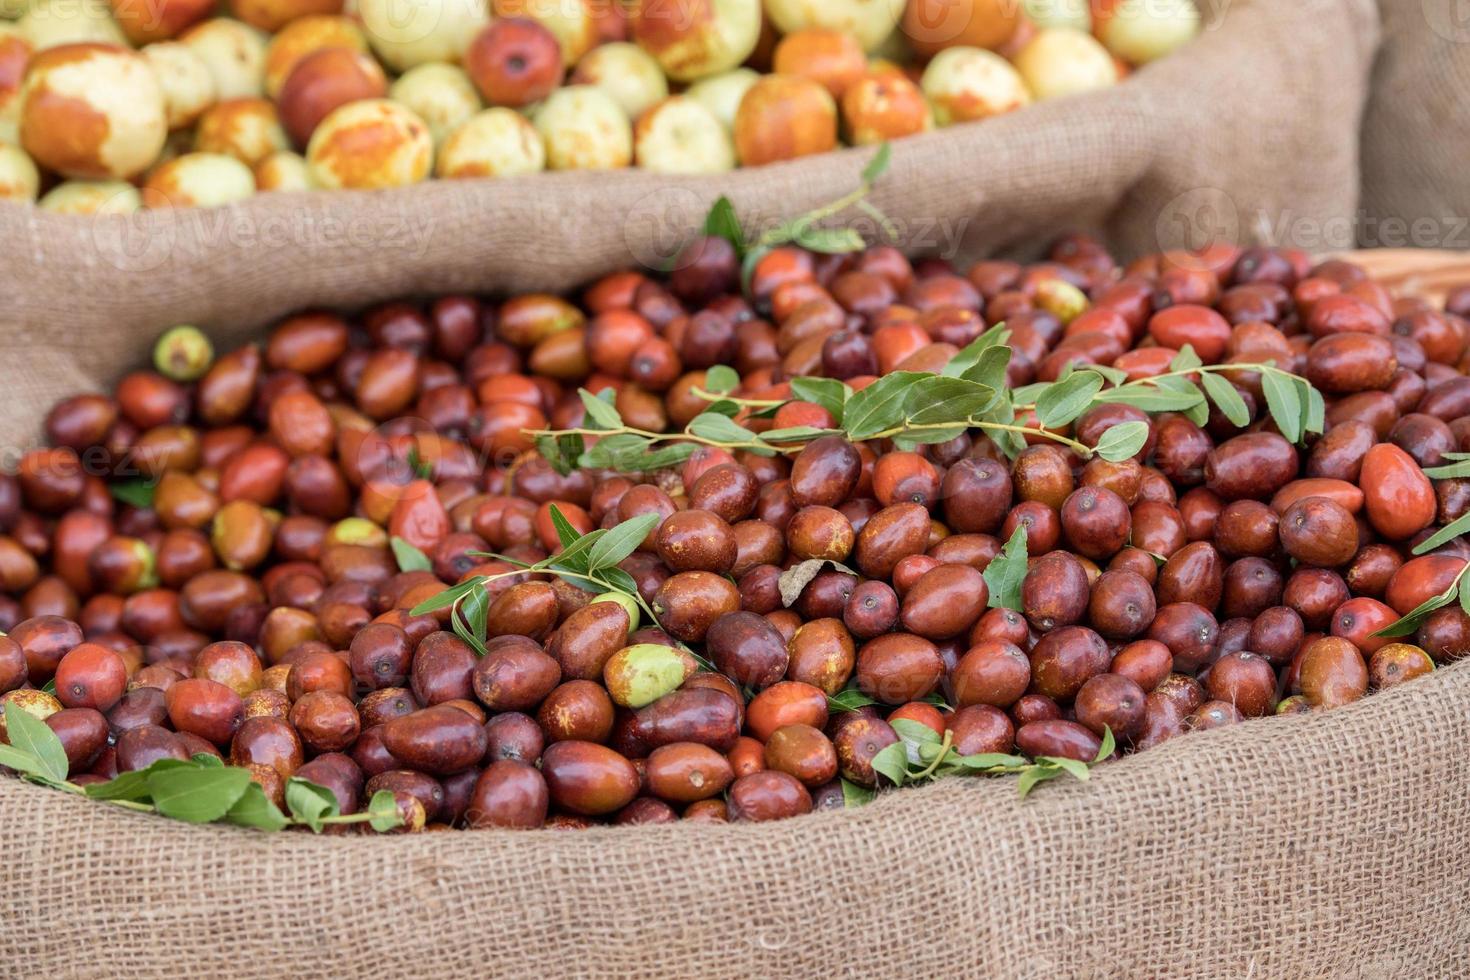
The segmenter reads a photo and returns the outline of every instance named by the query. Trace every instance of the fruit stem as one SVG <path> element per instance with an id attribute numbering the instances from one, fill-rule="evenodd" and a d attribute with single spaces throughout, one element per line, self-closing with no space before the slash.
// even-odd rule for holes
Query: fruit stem
<path id="1" fill-rule="evenodd" d="M 926 768 L 910 776 L 908 781 L 917 781 L 927 778 L 932 775 L 947 756 L 952 746 L 954 734 L 951 729 L 946 729 L 936 757 Z"/>

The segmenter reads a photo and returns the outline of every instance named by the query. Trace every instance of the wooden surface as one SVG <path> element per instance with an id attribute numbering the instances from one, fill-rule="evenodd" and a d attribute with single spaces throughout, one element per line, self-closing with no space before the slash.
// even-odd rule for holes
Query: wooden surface
<path id="1" fill-rule="evenodd" d="M 1451 289 L 1463 285 L 1470 285 L 1470 252 L 1460 251 L 1412 249 L 1357 250 L 1344 256 L 1365 268 L 1373 278 L 1377 279 L 1397 295 L 1421 295 L 1438 304 Z"/>

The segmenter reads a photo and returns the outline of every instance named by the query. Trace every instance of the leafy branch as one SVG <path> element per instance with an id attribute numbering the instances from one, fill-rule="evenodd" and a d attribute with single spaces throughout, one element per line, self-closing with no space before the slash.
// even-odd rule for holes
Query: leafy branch
<path id="1" fill-rule="evenodd" d="M 410 611 L 413 616 L 450 608 L 451 629 L 480 655 L 484 655 L 489 604 L 488 585 L 493 581 L 535 573 L 551 574 L 575 586 L 598 594 L 613 593 L 628 597 L 651 622 L 657 623 L 657 617 L 638 591 L 636 580 L 618 564 L 634 553 L 661 518 L 657 513 L 640 514 L 609 529 L 597 529 L 581 535 L 556 506 L 551 505 L 550 515 L 562 547 L 558 552 L 532 564 L 496 553 L 470 552 L 473 556 L 493 558 L 515 566 L 512 570 L 489 575 L 475 575 L 424 601 Z"/>
<path id="2" fill-rule="evenodd" d="M 363 812 L 342 815 L 335 795 L 327 788 L 296 776 L 288 779 L 285 792 L 288 815 L 269 799 L 247 769 L 229 766 L 213 755 L 199 754 L 188 760 L 162 759 L 141 770 L 123 773 L 110 781 L 82 786 L 68 781 L 68 761 L 62 743 L 49 726 L 13 703 L 3 708 L 8 744 L 0 744 L 0 764 L 14 770 L 28 781 L 135 811 L 154 813 L 191 823 L 225 823 L 275 832 L 300 825 L 318 833 L 329 825 L 365 823 L 381 833 L 403 824 L 392 791 L 376 792 Z"/>
<path id="3" fill-rule="evenodd" d="M 1027 385 L 1013 392 L 1017 410 L 1033 409 L 1044 426 L 1065 426 L 1096 404 L 1127 404 L 1149 413 L 1178 412 L 1202 426 L 1208 422 L 1211 402 L 1235 426 L 1243 428 L 1252 422 L 1250 409 L 1227 376 L 1242 373 L 1259 373 L 1269 416 L 1286 439 L 1297 444 L 1309 433 L 1322 433 L 1325 421 L 1325 400 L 1306 379 L 1277 367 L 1273 362 L 1204 365 L 1191 345 L 1186 344 L 1171 361 L 1167 372 L 1131 380 L 1119 369 L 1101 365 L 1084 365 L 1063 373 L 1056 382 Z"/>
<path id="4" fill-rule="evenodd" d="M 867 246 L 861 234 L 853 227 L 828 227 L 820 224 L 854 206 L 874 220 L 888 238 L 897 238 L 898 230 L 892 220 L 867 198 L 891 162 L 891 145 L 883 143 L 861 171 L 859 186 L 852 191 L 828 203 L 767 230 L 753 240 L 747 239 L 730 200 L 722 196 L 716 201 L 706 219 L 703 230 L 706 235 L 724 238 L 733 246 L 741 263 L 741 286 L 748 295 L 755 267 L 766 254 L 783 245 L 792 244 L 823 254 L 843 254 L 861 251 Z"/>
<path id="5" fill-rule="evenodd" d="M 579 391 L 586 411 L 582 428 L 532 431 L 541 453 L 560 474 L 578 467 L 640 473 L 683 464 L 700 444 L 765 456 L 795 454 L 813 439 L 836 434 L 854 442 L 889 439 L 901 450 L 947 441 L 975 428 L 985 433 L 1011 458 L 1035 438 L 1058 443 L 1082 457 L 1118 462 L 1134 457 L 1148 441 L 1149 425 L 1136 419 L 1109 427 L 1092 447 L 1066 434 L 1069 426 L 1090 409 L 1105 404 L 1127 404 L 1148 413 L 1179 412 L 1202 426 L 1208 421 L 1211 402 L 1239 428 L 1251 424 L 1250 408 L 1226 375 L 1242 372 L 1259 372 L 1268 414 L 1284 436 L 1294 442 L 1324 429 L 1325 407 L 1322 395 L 1305 380 L 1270 363 L 1204 365 L 1187 344 L 1163 374 L 1131 380 L 1116 368 L 1094 364 L 1069 368 L 1056 380 L 1010 389 L 1004 384 L 1011 355 L 1009 333 L 1001 323 L 962 349 L 939 373 L 897 371 L 856 390 L 839 380 L 816 377 L 793 377 L 788 401 L 740 399 L 731 394 L 740 380 L 727 366 L 710 370 L 700 395 L 712 403 L 678 432 L 660 433 L 626 425 L 609 398 Z M 834 419 L 834 427 L 793 426 L 757 432 L 736 420 L 744 411 L 749 418 L 771 414 L 790 400 L 820 405 Z M 1022 413 L 1034 413 L 1035 423 L 1021 421 Z"/>
<path id="6" fill-rule="evenodd" d="M 1115 743 L 1111 729 L 1105 729 L 1099 752 L 1090 763 L 1067 758 L 1042 756 L 1029 760 L 1021 756 L 993 753 L 959 755 L 952 744 L 953 732 L 948 732 L 942 737 L 925 725 L 906 719 L 897 719 L 891 723 L 900 740 L 879 751 L 872 761 L 873 769 L 895 787 L 925 782 L 951 775 L 1018 775 L 1018 793 L 1024 798 L 1039 783 L 1068 775 L 1085 782 L 1090 776 L 1090 768 L 1109 758 L 1114 753 Z"/>

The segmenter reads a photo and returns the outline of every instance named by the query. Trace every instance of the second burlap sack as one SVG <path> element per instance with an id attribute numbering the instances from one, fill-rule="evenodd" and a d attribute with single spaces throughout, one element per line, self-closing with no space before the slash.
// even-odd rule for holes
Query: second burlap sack
<path id="1" fill-rule="evenodd" d="M 0 359 L 11 367 L 10 392 L 33 408 L 0 430 L 0 445 L 30 439 L 41 411 L 60 391 L 104 384 L 140 358 L 140 337 L 178 322 L 197 322 L 229 346 L 277 315 L 308 304 L 352 307 L 407 293 L 457 290 L 568 289 L 614 267 L 666 264 L 720 194 L 729 194 L 748 228 L 759 228 L 831 200 L 853 187 L 872 150 L 852 150 L 715 177 L 673 178 L 640 172 L 551 174 L 501 181 L 445 181 L 394 191 L 262 195 L 233 207 L 87 219 L 52 215 L 21 207 L 0 207 Z M 999 250 L 1025 250 L 1075 226 L 1100 230 L 1122 255 L 1223 239 L 1285 240 L 1351 215 L 1358 195 L 1357 130 L 1379 24 L 1373 0 L 1211 0 L 1211 21 L 1197 41 L 1110 90 L 1041 104 L 1008 116 L 900 141 L 874 199 L 899 225 L 901 244 L 911 251 L 964 259 Z"/>
<path id="2" fill-rule="evenodd" d="M 1362 134 L 1363 197 L 1355 222 L 1357 243 L 1364 247 L 1470 249 L 1470 6 L 1459 0 L 1382 0 L 1383 42 L 1374 71 Z"/>

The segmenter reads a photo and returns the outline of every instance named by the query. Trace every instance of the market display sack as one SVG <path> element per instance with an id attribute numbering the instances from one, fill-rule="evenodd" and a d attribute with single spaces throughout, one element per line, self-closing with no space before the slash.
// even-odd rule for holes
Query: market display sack
<path id="1" fill-rule="evenodd" d="M 1373 74 L 1362 134 L 1363 195 L 1356 228 L 1358 245 L 1375 248 L 1470 248 L 1470 179 L 1464 162 L 1470 157 L 1470 15 L 1470 8 L 1456 0 L 1381 0 L 1383 42 Z"/>
<path id="2" fill-rule="evenodd" d="M 309 304 L 357 306 L 406 293 L 460 290 L 568 288 L 629 263 L 666 265 L 720 194 L 729 194 L 748 229 L 759 229 L 827 202 L 856 184 L 871 147 L 709 177 L 676 178 L 639 172 L 545 174 L 504 180 L 437 181 L 394 191 L 262 195 L 229 207 L 78 219 L 15 206 L 0 209 L 1 358 L 12 367 L 10 390 L 28 406 L 16 425 L 0 431 L 0 445 L 29 437 L 57 378 L 67 378 L 67 390 L 113 377 L 137 356 L 139 337 L 170 323 L 197 322 L 229 346 L 272 317 Z M 1271 238 L 1281 222 L 1307 228 L 1352 216 L 1358 190 L 1357 129 L 1378 28 L 1374 0 L 1210 0 L 1205 29 L 1196 41 L 1106 91 L 1041 103 L 1017 113 L 895 142 L 892 165 L 872 199 L 898 224 L 899 243 L 910 251 L 966 259 L 1038 245 L 1066 228 L 1100 229 L 1117 254 L 1139 254 L 1220 239 L 1254 241 Z"/>

